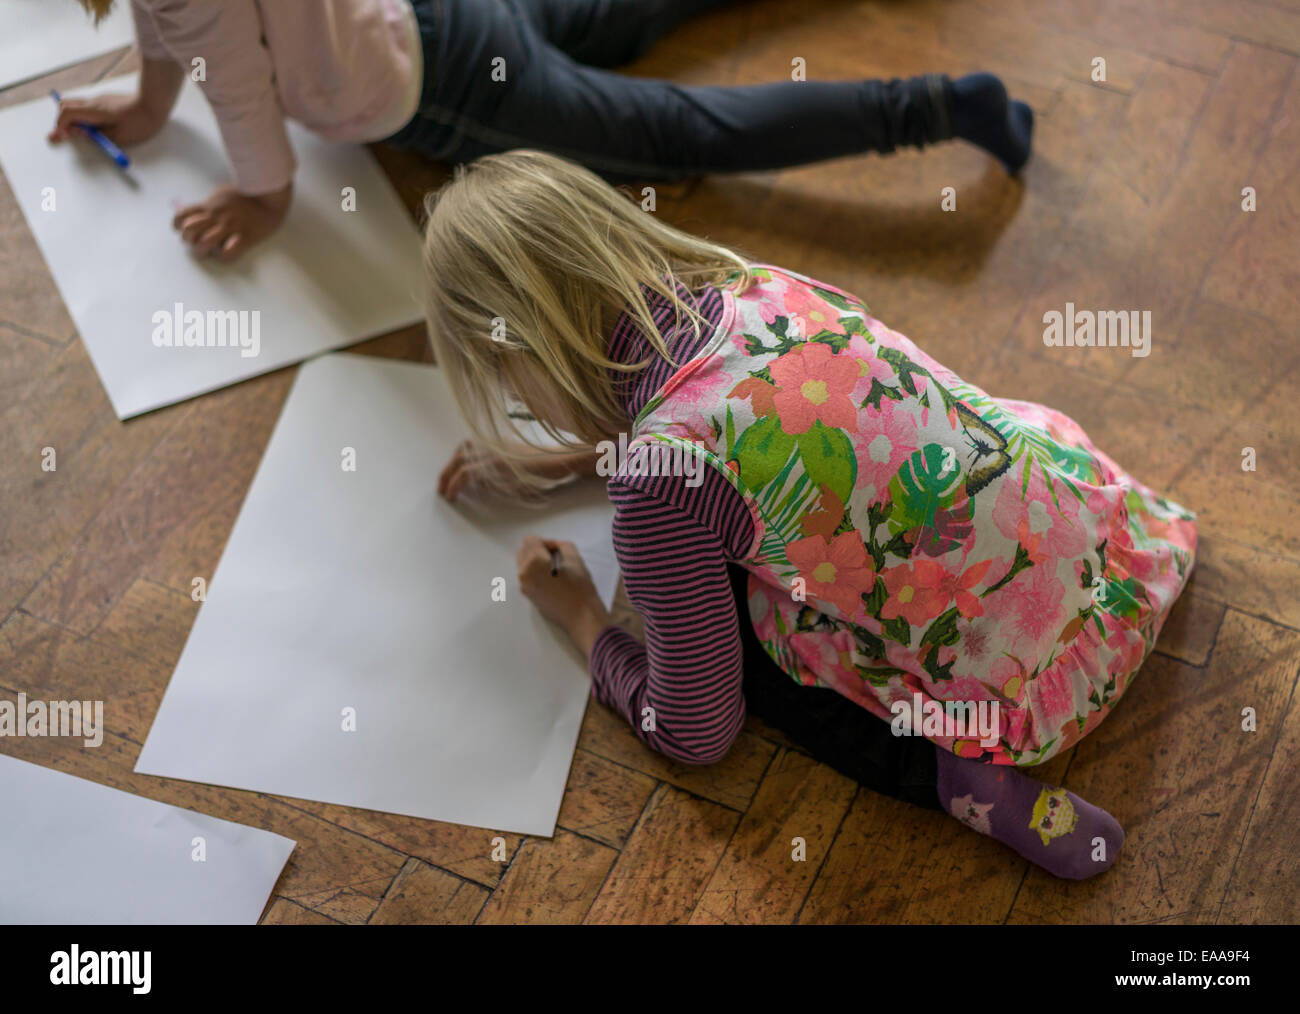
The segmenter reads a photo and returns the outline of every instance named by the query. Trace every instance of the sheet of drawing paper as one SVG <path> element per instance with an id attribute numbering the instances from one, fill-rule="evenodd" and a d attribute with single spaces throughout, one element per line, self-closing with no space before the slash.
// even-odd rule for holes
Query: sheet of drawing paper
<path id="1" fill-rule="evenodd" d="M 131 44 L 135 38 L 128 1 L 122 0 L 96 28 L 91 18 L 75 0 L 0 0 L 0 89 L 33 78 Z"/>
<path id="2" fill-rule="evenodd" d="M 305 363 L 287 400 L 139 758 L 136 771 L 526 834 L 552 835 L 590 687 L 584 659 L 518 590 L 515 550 L 526 533 L 576 542 L 606 603 L 612 600 L 618 578 L 611 533 L 612 511 L 601 481 L 583 481 L 566 488 L 543 508 L 447 502 L 436 494 L 437 477 L 466 433 L 446 381 L 436 367 L 354 355 L 330 355 Z"/>
<path id="3" fill-rule="evenodd" d="M 276 834 L 173 806 L 0 754 L 0 914 L 0 924 L 256 924 L 296 842 Z"/>
<path id="4" fill-rule="evenodd" d="M 128 151 L 134 164 L 125 174 L 84 137 L 53 146 L 45 140 L 56 110 L 51 98 L 0 111 L 0 163 L 120 419 L 209 391 L 419 321 L 420 244 L 418 230 L 371 154 L 363 146 L 326 142 L 290 123 L 290 135 L 299 163 L 291 209 L 277 233 L 230 265 L 190 254 L 171 224 L 177 204 L 195 203 L 232 179 L 213 116 L 197 85 L 186 83 L 171 121 L 154 138 Z M 135 87 L 133 76 L 94 90 L 127 90 Z"/>

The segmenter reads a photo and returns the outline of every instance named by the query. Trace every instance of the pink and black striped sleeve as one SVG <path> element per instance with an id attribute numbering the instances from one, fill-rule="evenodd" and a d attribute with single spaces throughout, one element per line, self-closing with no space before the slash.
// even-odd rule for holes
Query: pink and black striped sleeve
<path id="1" fill-rule="evenodd" d="M 615 476 L 607 486 L 616 510 L 612 536 L 629 597 L 644 619 L 645 645 L 620 627 L 610 626 L 597 638 L 589 663 L 595 697 L 623 715 L 641 740 L 660 753 L 686 764 L 709 764 L 726 756 L 744 720 L 742 653 L 737 614 L 726 563 L 747 553 L 754 536 L 753 521 L 743 499 L 719 473 L 705 466 L 702 485 L 691 488 L 681 476 Z"/>

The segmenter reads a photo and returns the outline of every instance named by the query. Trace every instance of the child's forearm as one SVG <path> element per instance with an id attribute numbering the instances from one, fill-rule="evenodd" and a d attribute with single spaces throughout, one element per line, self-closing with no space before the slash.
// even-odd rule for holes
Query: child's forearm
<path id="1" fill-rule="evenodd" d="M 139 85 L 139 99 L 142 106 L 159 122 L 165 122 L 173 110 L 184 81 L 184 69 L 176 62 L 169 60 L 154 60 L 145 58 L 142 63 Z"/>
<path id="2" fill-rule="evenodd" d="M 515 442 L 511 448 L 520 458 L 527 460 L 529 470 L 534 473 L 552 479 L 564 479 L 571 476 L 588 477 L 595 474 L 595 468 L 600 456 L 599 452 L 593 450 L 579 450 L 562 453 L 541 449 L 529 444 Z"/>

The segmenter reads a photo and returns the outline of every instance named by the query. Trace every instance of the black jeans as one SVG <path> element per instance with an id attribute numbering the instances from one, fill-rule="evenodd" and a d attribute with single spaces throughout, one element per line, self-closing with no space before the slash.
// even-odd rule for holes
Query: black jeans
<path id="1" fill-rule="evenodd" d="M 906 80 L 792 81 L 740 87 L 695 87 L 613 73 L 606 69 L 630 62 L 678 23 L 730 0 L 413 0 L 425 54 L 424 86 L 418 114 L 387 142 L 450 163 L 463 163 L 485 154 L 523 147 L 545 150 L 583 164 L 614 182 L 672 180 L 707 173 L 773 169 L 870 151 L 889 152 L 901 145 L 919 146 L 951 137 L 947 79 L 936 74 Z"/>
<path id="2" fill-rule="evenodd" d="M 747 571 L 729 563 L 729 573 L 738 610 L 743 651 L 744 680 L 743 689 L 748 712 L 781 731 L 811 756 L 875 792 L 929 809 L 941 809 L 937 789 L 936 747 L 921 736 L 895 736 L 888 723 L 832 689 L 800 685 L 775 664 L 757 639 L 750 621 L 746 599 Z"/>

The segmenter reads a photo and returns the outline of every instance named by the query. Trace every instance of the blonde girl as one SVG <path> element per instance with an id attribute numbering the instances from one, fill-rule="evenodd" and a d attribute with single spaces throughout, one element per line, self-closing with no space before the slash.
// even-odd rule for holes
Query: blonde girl
<path id="1" fill-rule="evenodd" d="M 477 482 L 527 489 L 593 470 L 602 442 L 623 439 L 628 450 L 607 486 L 616 509 L 614 539 L 629 597 L 645 621 L 645 644 L 611 623 L 573 545 L 529 537 L 518 554 L 520 588 L 588 656 L 595 697 L 621 714 L 645 744 L 683 763 L 709 764 L 727 754 L 749 710 L 788 734 L 808 752 L 876 791 L 946 812 L 1061 877 L 1084 878 L 1111 866 L 1124 835 L 1113 816 L 1065 789 L 1041 784 L 1021 772 L 1071 747 L 1103 721 L 1138 672 L 1190 571 L 1197 539 L 1191 515 L 1128 475 L 1069 418 L 1040 404 L 990 397 L 873 317 L 855 295 L 672 229 L 578 165 L 533 150 L 478 159 L 429 201 L 424 250 L 430 331 L 435 351 L 479 440 L 447 466 L 440 482 L 449 497 Z M 523 451 L 510 435 L 507 414 L 519 403 L 556 432 L 574 434 L 574 447 L 559 455 Z M 704 464 L 701 483 L 652 465 L 684 453 Z"/>

